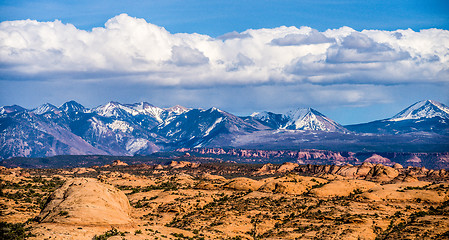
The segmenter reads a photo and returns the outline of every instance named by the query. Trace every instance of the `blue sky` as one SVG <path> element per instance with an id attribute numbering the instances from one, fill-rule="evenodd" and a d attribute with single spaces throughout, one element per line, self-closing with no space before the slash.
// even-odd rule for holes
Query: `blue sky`
<path id="1" fill-rule="evenodd" d="M 252 28 L 271 28 L 281 26 L 308 26 L 321 31 L 331 28 L 338 28 L 342 26 L 348 26 L 356 30 L 371 29 L 393 30 L 411 28 L 415 30 L 431 28 L 449 29 L 449 2 L 444 0 L 392 0 L 388 1 L 368 0 L 364 1 L 356 0 L 328 0 L 324 1 L 314 0 L 236 0 L 223 1 L 215 0 L 204 1 L 194 0 L 110 1 L 105 0 L 99 1 L 79 0 L 75 1 L 21 0 L 1 1 L 0 21 L 12 20 L 33 19 L 41 21 L 51 21 L 58 19 L 65 23 L 73 23 L 77 28 L 88 30 L 94 27 L 102 27 L 107 20 L 121 13 L 126 13 L 131 16 L 145 19 L 149 22 L 164 27 L 172 33 L 184 32 L 205 34 L 216 37 L 225 33 L 235 31 L 239 32 Z"/>
<path id="2" fill-rule="evenodd" d="M 128 103 L 146 101 L 162 107 L 178 104 L 206 108 L 215 106 L 236 114 L 245 115 L 255 111 L 268 110 L 281 113 L 296 107 L 313 107 L 342 124 L 356 123 L 390 117 L 414 102 L 426 99 L 433 99 L 449 105 L 449 34 L 449 1 L 416 1 L 284 1 L 214 1 L 171 0 L 161 1 L 17 1 L 0 1 L 0 47 L 5 50 L 0 53 L 0 105 L 18 104 L 30 108 L 48 102 L 58 105 L 73 99 L 88 107 L 94 107 L 112 100 Z M 27 18 L 38 22 L 17 22 Z"/>

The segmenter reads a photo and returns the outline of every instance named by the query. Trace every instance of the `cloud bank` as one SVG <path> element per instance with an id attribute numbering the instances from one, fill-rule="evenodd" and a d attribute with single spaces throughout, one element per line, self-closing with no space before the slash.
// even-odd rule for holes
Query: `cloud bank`
<path id="1" fill-rule="evenodd" d="M 430 98 L 447 103 L 449 94 L 449 30 L 427 29 L 417 32 L 410 29 L 392 31 L 370 30 L 359 31 L 346 27 L 320 32 L 309 27 L 281 27 L 269 29 L 250 29 L 243 32 L 231 32 L 215 38 L 206 35 L 181 33 L 173 34 L 163 28 L 140 19 L 121 14 L 107 21 L 105 27 L 95 28 L 90 31 L 81 30 L 70 24 L 65 24 L 57 20 L 52 22 L 40 22 L 32 20 L 8 21 L 0 22 L 0 105 L 19 104 L 28 107 L 34 107 L 45 102 L 60 103 L 73 99 L 92 107 L 113 100 L 129 103 L 140 101 L 148 101 L 159 106 L 181 104 L 193 107 L 207 107 L 216 106 L 237 114 L 248 114 L 252 111 L 270 110 L 280 112 L 296 107 L 312 107 L 330 110 L 343 107 L 364 107 L 382 104 L 395 103 L 387 112 L 376 116 L 369 116 L 372 111 L 364 110 L 358 113 L 334 111 L 335 120 L 350 123 L 359 122 L 365 119 L 385 118 L 416 101 Z"/>
<path id="2" fill-rule="evenodd" d="M 199 34 L 171 34 L 163 28 L 125 14 L 121 14 L 107 21 L 104 28 L 95 28 L 90 31 L 79 30 L 70 24 L 64 24 L 59 21 L 49 22 L 39 22 L 31 20 L 9 21 L 0 23 L 0 69 L 3 80 L 21 79 L 39 81 L 44 81 L 67 78 L 83 80 L 104 81 L 117 78 L 121 80 L 163 86 L 177 86 L 204 87 L 222 85 L 301 84 L 308 83 L 320 85 L 353 83 L 358 84 L 387 84 L 443 82 L 449 82 L 449 30 L 429 29 L 416 32 L 410 29 L 393 31 L 367 30 L 359 32 L 347 27 L 319 32 L 308 27 L 282 27 L 270 29 L 251 29 L 240 33 L 234 32 L 215 38 Z"/>

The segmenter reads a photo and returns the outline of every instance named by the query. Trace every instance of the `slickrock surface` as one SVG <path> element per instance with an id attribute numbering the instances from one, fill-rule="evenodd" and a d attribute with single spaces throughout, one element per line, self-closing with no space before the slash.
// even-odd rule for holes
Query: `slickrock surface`
<path id="1" fill-rule="evenodd" d="M 131 210 L 129 202 L 125 194 L 112 186 L 98 182 L 97 180 L 89 178 L 76 178 L 69 180 L 60 188 L 55 191 L 50 197 L 45 207 L 39 215 L 41 222 L 54 223 L 62 223 L 76 225 L 104 225 L 127 224 L 131 222 L 130 213 Z"/>

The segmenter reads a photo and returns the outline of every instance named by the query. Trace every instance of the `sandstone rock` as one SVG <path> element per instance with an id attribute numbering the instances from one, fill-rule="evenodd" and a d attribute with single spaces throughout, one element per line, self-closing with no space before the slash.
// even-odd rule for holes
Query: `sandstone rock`
<path id="1" fill-rule="evenodd" d="M 335 173 L 337 174 L 345 177 L 352 178 L 356 178 L 357 176 L 358 167 L 355 167 L 351 165 L 345 165 L 347 166 L 343 166 Z"/>
<path id="2" fill-rule="evenodd" d="M 389 165 L 393 163 L 390 160 L 390 159 L 383 157 L 377 154 L 373 154 L 371 157 L 367 158 L 364 162 L 367 162 L 375 164 L 378 164 Z"/>
<path id="3" fill-rule="evenodd" d="M 259 189 L 263 184 L 263 183 L 256 180 L 251 179 L 242 177 L 238 177 L 240 178 L 235 178 L 231 180 L 231 181 L 224 185 L 224 188 L 241 191 L 254 191 Z"/>
<path id="4" fill-rule="evenodd" d="M 276 172 L 276 168 L 273 164 L 269 163 L 267 164 L 265 164 L 253 174 L 257 175 L 261 175 L 274 174 Z"/>
<path id="5" fill-rule="evenodd" d="M 176 175 L 176 182 L 181 185 L 188 186 L 193 186 L 195 184 L 195 180 L 194 179 L 191 175 L 183 173 L 181 173 Z"/>
<path id="6" fill-rule="evenodd" d="M 154 169 L 157 170 L 163 170 L 164 169 L 162 165 L 159 164 L 155 166 Z"/>
<path id="7" fill-rule="evenodd" d="M 375 181 L 380 182 L 386 182 L 391 180 L 395 178 L 399 175 L 399 173 L 396 169 L 386 166 L 380 165 L 382 164 L 378 164 L 371 168 L 371 169 L 365 178 L 365 180 Z"/>
<path id="8" fill-rule="evenodd" d="M 318 197 L 327 197 L 344 196 L 348 196 L 356 191 L 364 192 L 378 185 L 378 184 L 372 182 L 361 180 L 336 180 L 338 181 L 333 181 L 319 188 L 312 189 L 310 192 Z"/>
<path id="9" fill-rule="evenodd" d="M 119 160 L 115 160 L 112 164 L 112 166 L 128 166 L 128 164 Z"/>
<path id="10" fill-rule="evenodd" d="M 281 193 L 298 195 L 303 193 L 311 189 L 313 185 L 323 184 L 327 182 L 326 180 L 319 178 L 308 177 L 300 176 L 294 174 L 290 174 L 283 177 L 275 178 L 261 186 L 258 191 L 264 192 Z"/>
<path id="11" fill-rule="evenodd" d="M 208 173 L 204 173 L 201 177 L 203 179 L 208 181 L 217 182 L 225 182 L 227 179 L 225 177 L 216 175 L 212 175 Z"/>
<path id="12" fill-rule="evenodd" d="M 361 178 L 367 177 L 365 176 L 369 173 L 371 169 L 374 165 L 368 162 L 364 162 L 363 164 L 358 167 L 356 175 L 358 176 L 356 177 L 363 177 Z"/>
<path id="13" fill-rule="evenodd" d="M 91 172 L 95 172 L 96 170 L 92 168 L 78 167 L 80 168 L 74 168 L 72 169 L 72 173 L 81 174 Z"/>
<path id="14" fill-rule="evenodd" d="M 418 182 L 419 180 L 415 177 L 411 175 L 407 175 L 401 180 L 404 182 Z"/>
<path id="15" fill-rule="evenodd" d="M 394 169 L 403 169 L 403 166 L 401 164 L 395 163 L 393 166 Z"/>
<path id="16" fill-rule="evenodd" d="M 101 183 L 94 179 L 86 178 L 75 178 L 67 181 L 62 187 L 58 189 L 50 196 L 49 200 L 39 216 L 42 222 L 48 222 L 69 224 L 78 225 L 99 225 L 122 224 L 127 224 L 131 222 L 130 213 L 130 205 L 128 200 L 124 193 L 110 185 Z"/>
<path id="17" fill-rule="evenodd" d="M 199 165 L 200 164 L 191 162 L 183 161 L 172 161 L 169 166 L 174 169 L 182 168 L 186 167 L 195 168 L 199 166 Z"/>
<path id="18" fill-rule="evenodd" d="M 373 188 L 368 192 L 363 193 L 362 195 L 367 198 L 371 200 L 378 201 L 384 200 L 404 202 L 407 201 L 415 201 L 438 202 L 444 202 L 447 198 L 447 194 L 439 194 L 438 192 L 429 190 L 419 190 L 421 189 L 413 190 L 403 190 L 409 187 L 423 187 L 430 184 L 430 182 L 420 181 L 414 182 L 405 182 L 394 184 L 379 185 Z"/>
<path id="19" fill-rule="evenodd" d="M 283 163 L 277 170 L 278 173 L 283 173 L 292 171 L 297 167 L 300 165 L 296 163 L 285 162 L 287 163 Z"/>
<path id="20" fill-rule="evenodd" d="M 359 166 L 362 168 L 370 168 L 374 166 L 372 163 L 368 162 L 364 162 Z"/>

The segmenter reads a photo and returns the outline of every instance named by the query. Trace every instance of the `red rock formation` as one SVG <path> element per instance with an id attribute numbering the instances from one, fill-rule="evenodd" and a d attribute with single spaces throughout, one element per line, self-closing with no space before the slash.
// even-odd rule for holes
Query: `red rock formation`
<path id="1" fill-rule="evenodd" d="M 119 160 L 115 160 L 112 164 L 112 166 L 128 166 L 128 164 Z"/>

